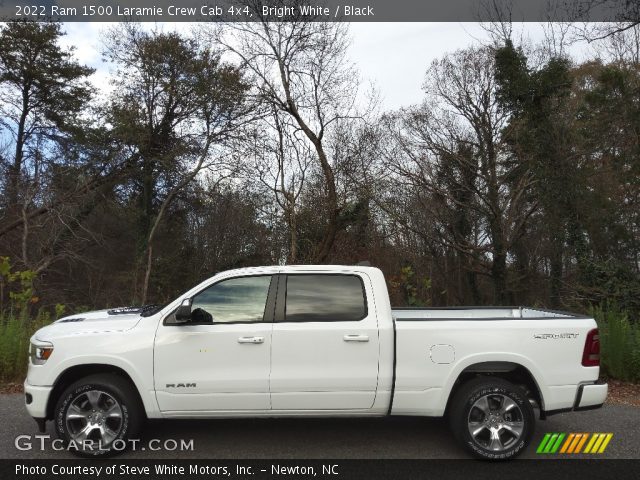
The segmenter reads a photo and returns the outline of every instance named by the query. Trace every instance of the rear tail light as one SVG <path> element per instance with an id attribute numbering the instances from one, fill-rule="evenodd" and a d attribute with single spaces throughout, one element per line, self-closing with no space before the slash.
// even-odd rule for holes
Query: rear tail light
<path id="1" fill-rule="evenodd" d="M 582 361 L 582 365 L 586 367 L 599 366 L 600 364 L 600 349 L 599 334 L 598 329 L 594 329 L 589 331 L 587 335 L 584 348 Z"/>

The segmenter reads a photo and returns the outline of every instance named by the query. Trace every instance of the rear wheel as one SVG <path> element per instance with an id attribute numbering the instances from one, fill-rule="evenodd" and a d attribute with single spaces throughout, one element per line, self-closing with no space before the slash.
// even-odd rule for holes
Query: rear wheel
<path id="1" fill-rule="evenodd" d="M 127 448 L 129 441 L 139 433 L 144 415 L 136 392 L 130 382 L 115 374 L 99 374 L 86 377 L 69 386 L 57 401 L 55 413 L 55 425 L 58 436 L 63 439 L 69 450 L 84 456 L 102 456 L 117 453 Z"/>
<path id="2" fill-rule="evenodd" d="M 500 378 L 488 377 L 481 377 L 470 381 L 461 387 L 452 400 L 450 415 L 450 423 L 455 437 L 471 454 L 479 458 L 497 460 L 504 460 L 513 458 L 520 454 L 529 443 L 534 429 L 535 417 L 532 405 L 522 389 Z"/>

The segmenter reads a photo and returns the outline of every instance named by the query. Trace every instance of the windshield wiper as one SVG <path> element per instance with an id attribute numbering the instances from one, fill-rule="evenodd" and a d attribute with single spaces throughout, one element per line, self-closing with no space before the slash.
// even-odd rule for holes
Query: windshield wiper
<path id="1" fill-rule="evenodd" d="M 164 304 L 154 304 L 143 306 L 141 309 L 140 315 L 143 317 L 148 317 L 153 315 L 157 313 L 164 308 L 167 304 L 166 303 Z"/>

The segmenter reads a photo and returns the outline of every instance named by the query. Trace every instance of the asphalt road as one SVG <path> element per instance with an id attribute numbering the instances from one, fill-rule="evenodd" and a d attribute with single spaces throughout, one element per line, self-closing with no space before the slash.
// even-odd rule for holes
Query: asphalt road
<path id="1" fill-rule="evenodd" d="M 465 453 L 454 441 L 443 418 L 390 417 L 365 419 L 240 419 L 151 421 L 147 423 L 140 446 L 149 445 L 149 439 L 160 439 L 153 446 L 162 445 L 166 440 L 187 441 L 193 440 L 194 449 L 190 451 L 150 451 L 147 447 L 143 450 L 125 452 L 120 458 L 188 458 L 260 459 L 264 458 L 297 459 L 397 458 L 401 459 L 438 458 L 468 458 Z M 622 405 L 606 405 L 600 410 L 560 414 L 538 422 L 533 441 L 523 458 L 558 457 L 549 455 L 536 455 L 535 449 L 546 432 L 613 432 L 613 437 L 606 451 L 597 458 L 640 458 L 640 408 Z M 54 451 L 47 442 L 45 450 L 20 451 L 15 446 L 15 439 L 20 435 L 39 435 L 35 422 L 28 415 L 24 407 L 22 395 L 0 395 L 0 458 L 75 458 L 70 452 Z M 51 421 L 46 432 L 55 438 Z M 39 441 L 33 440 L 34 445 L 39 447 Z"/>

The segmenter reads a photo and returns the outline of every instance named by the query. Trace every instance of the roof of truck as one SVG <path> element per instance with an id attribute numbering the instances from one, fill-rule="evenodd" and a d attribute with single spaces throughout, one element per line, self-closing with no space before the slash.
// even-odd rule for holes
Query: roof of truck
<path id="1" fill-rule="evenodd" d="M 345 271 L 346 272 L 378 270 L 377 267 L 360 265 L 273 265 L 271 266 L 266 266 L 246 267 L 218 272 L 215 274 L 228 274 L 239 275 L 260 272 L 271 273 L 275 273 L 279 272 L 283 273 L 301 271 L 335 272 Z"/>

